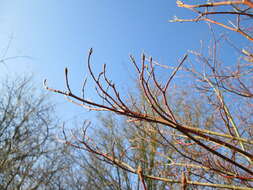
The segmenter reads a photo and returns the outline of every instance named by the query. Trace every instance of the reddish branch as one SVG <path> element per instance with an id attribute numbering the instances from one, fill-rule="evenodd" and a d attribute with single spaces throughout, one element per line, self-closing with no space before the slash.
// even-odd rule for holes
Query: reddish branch
<path id="1" fill-rule="evenodd" d="M 189 8 L 193 8 L 210 7 L 220 6 L 229 5 L 245 5 L 251 7 L 249 8 L 253 8 L 253 2 L 252 2 L 249 0 L 239 0 L 237 1 L 226 1 L 216 2 L 212 2 L 204 4 L 192 5 L 185 4 L 181 1 L 177 1 L 177 3 L 179 7 Z"/>
<path id="2" fill-rule="evenodd" d="M 147 190 L 147 189 L 144 178 L 143 173 L 143 171 L 140 165 L 139 165 L 137 169 L 137 173 L 141 182 L 143 186 L 143 189 L 146 190 Z"/>
<path id="3" fill-rule="evenodd" d="M 209 23 L 215 24 L 225 28 L 229 30 L 234 31 L 240 34 L 248 39 L 248 40 L 253 41 L 253 36 L 249 33 L 246 31 L 245 27 L 241 27 L 241 16 L 246 16 L 244 17 L 252 18 L 252 12 L 249 11 L 253 8 L 253 2 L 249 0 L 239 0 L 237 1 L 229 1 L 211 2 L 200 4 L 196 4 L 192 5 L 186 4 L 181 1 L 177 1 L 177 6 L 189 9 L 198 14 L 197 18 L 193 19 L 175 19 L 172 21 L 176 22 L 191 21 L 189 22 L 205 21 Z M 206 17 L 209 15 L 221 15 L 223 14 L 232 15 L 236 15 L 236 21 L 233 23 L 229 21 L 232 26 L 225 24 L 214 19 Z M 209 8 L 211 7 L 215 8 L 224 7 L 224 6 L 229 7 L 227 6 L 231 6 L 231 11 L 209 11 L 208 7 Z M 246 9 L 235 8 L 236 5 L 243 5 L 247 7 Z"/>
<path id="4" fill-rule="evenodd" d="M 199 169 L 205 170 L 201 177 L 204 178 L 206 170 L 210 170 L 215 174 L 229 180 L 238 179 L 245 182 L 252 181 L 253 172 L 251 167 L 246 166 L 245 160 L 248 159 L 248 163 L 253 163 L 253 154 L 243 147 L 238 146 L 239 143 L 251 144 L 252 142 L 239 136 L 235 136 L 229 124 L 229 116 L 224 107 L 219 102 L 216 106 L 225 125 L 223 129 L 228 131 L 228 134 L 218 134 L 213 131 L 203 130 L 199 128 L 194 128 L 183 124 L 179 122 L 168 101 L 168 90 L 174 77 L 181 68 L 187 58 L 186 54 L 164 84 L 158 81 L 155 72 L 155 63 L 152 58 L 148 59 L 143 54 L 140 66 L 131 55 L 131 61 L 135 68 L 137 73 L 141 89 L 153 113 L 149 114 L 146 110 L 146 107 L 142 108 L 138 107 L 133 101 L 131 106 L 129 102 L 125 101 L 113 82 L 106 76 L 106 64 L 103 69 L 96 77 L 91 67 L 91 61 L 92 49 L 90 49 L 88 57 L 88 70 L 91 77 L 95 83 L 97 94 L 104 103 L 99 103 L 84 98 L 85 81 L 82 88 L 83 96 L 78 96 L 72 92 L 69 84 L 68 73 L 68 68 L 65 69 L 65 76 L 66 92 L 48 87 L 45 80 L 44 83 L 46 89 L 63 95 L 71 102 L 84 107 L 90 110 L 101 111 L 109 111 L 124 116 L 128 117 L 130 122 L 135 122 L 142 121 L 160 124 L 165 128 L 167 127 L 180 132 L 183 136 L 192 141 L 189 143 L 183 142 L 173 137 L 172 140 L 177 141 L 172 143 L 167 137 L 172 134 L 164 134 L 158 127 L 157 131 L 166 146 L 171 146 L 183 157 L 193 163 L 198 164 Z M 197 18 L 191 19 L 177 19 L 174 21 L 206 21 L 223 27 L 229 30 L 237 32 L 247 38 L 248 40 L 253 41 L 253 37 L 246 32 L 245 28 L 242 29 L 240 21 L 242 16 L 252 18 L 253 16 L 250 11 L 253 7 L 252 1 L 248 0 L 224 1 L 194 5 L 187 5 L 180 1 L 177 2 L 180 7 L 188 8 L 198 14 Z M 137 174 L 145 190 L 147 189 L 145 179 L 149 179 L 165 181 L 173 183 L 181 183 L 182 189 L 187 189 L 188 184 L 195 184 L 204 186 L 226 188 L 231 188 L 229 186 L 218 184 L 203 184 L 189 181 L 183 172 L 180 180 L 173 180 L 147 175 L 140 166 L 136 170 L 121 160 L 121 157 L 127 156 L 127 150 L 123 151 L 119 154 L 120 158 L 116 158 L 114 151 L 106 154 L 95 146 L 91 146 L 88 141 L 84 131 L 84 139 L 78 142 L 84 145 L 84 149 L 104 159 L 104 161 L 117 166 L 129 172 Z M 232 93 L 248 98 L 252 98 L 252 93 L 248 87 L 240 79 L 240 67 L 236 76 L 231 74 L 226 78 L 224 73 L 220 73 L 208 63 L 206 63 L 213 72 L 211 78 L 216 82 L 215 85 Z M 225 24 L 208 17 L 212 15 L 218 15 L 220 14 L 237 15 L 237 22 L 231 26 Z M 234 9 L 235 5 L 245 5 L 248 9 L 243 10 L 239 9 L 230 11 L 209 11 L 210 7 L 230 6 Z M 201 83 L 212 83 L 202 75 L 193 70 L 189 70 L 195 74 Z M 237 78 L 239 86 L 235 86 L 229 82 L 229 78 Z M 203 157 L 207 156 L 202 162 L 194 158 L 194 154 Z M 220 153 L 221 147 L 229 151 L 232 155 Z M 195 151 L 188 146 L 198 146 L 201 151 Z M 180 144 L 185 152 L 180 151 L 175 144 Z M 69 144 L 78 148 L 83 148 L 78 145 L 73 144 L 66 140 Z M 245 51 L 244 54 L 251 58 L 251 54 Z M 242 159 L 235 160 L 235 157 L 239 155 Z M 154 141 L 163 144 L 160 140 L 152 139 Z M 207 91 L 211 87 L 202 87 Z M 243 187 L 235 187 L 235 189 L 243 189 Z M 138 146 L 128 148 L 131 149 L 138 148 Z M 158 93 L 161 99 L 156 98 Z"/>
<path id="5" fill-rule="evenodd" d="M 81 102 L 81 105 L 85 104 L 89 105 L 89 109 L 101 110 L 105 110 L 109 111 L 132 118 L 143 120 L 149 122 L 159 123 L 172 128 L 179 131 L 192 140 L 201 147 L 207 151 L 219 157 L 250 174 L 253 175 L 253 171 L 249 169 L 241 164 L 223 155 L 202 142 L 194 137 L 193 134 L 206 139 L 209 141 L 214 142 L 228 148 L 229 149 L 240 153 L 253 160 L 253 155 L 239 148 L 217 138 L 204 134 L 199 131 L 182 125 L 178 123 L 167 101 L 167 90 L 170 83 L 173 78 L 185 60 L 187 56 L 184 57 L 164 86 L 157 81 L 154 72 L 154 67 L 151 59 L 150 63 L 151 71 L 147 71 L 145 65 L 145 57 L 143 56 L 141 67 L 139 68 L 137 64 L 132 57 L 132 61 L 136 69 L 139 74 L 139 80 L 144 93 L 146 97 L 149 102 L 149 105 L 158 116 L 155 116 L 133 111 L 125 104 L 115 86 L 107 77 L 105 67 L 103 71 L 96 78 L 91 68 L 90 61 L 92 52 L 92 48 L 89 53 L 88 60 L 88 65 L 89 71 L 96 85 L 100 91 L 98 91 L 99 95 L 107 104 L 101 104 L 90 101 L 82 98 L 72 93 L 69 86 L 67 68 L 65 71 L 65 76 L 67 92 L 62 91 L 53 89 L 46 86 L 48 90 L 59 93 L 72 98 Z M 150 77 L 156 86 L 160 91 L 163 97 L 164 107 L 162 107 L 154 96 L 150 88 Z M 101 83 L 101 79 L 102 75 L 114 95 L 109 94 L 108 90 L 105 90 Z M 149 73 L 148 79 L 145 78 L 145 72 Z"/>

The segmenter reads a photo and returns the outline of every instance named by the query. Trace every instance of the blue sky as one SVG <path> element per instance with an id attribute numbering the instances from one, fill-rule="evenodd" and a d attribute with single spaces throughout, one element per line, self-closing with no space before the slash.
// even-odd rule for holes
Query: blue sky
<path id="1" fill-rule="evenodd" d="M 133 54 L 138 60 L 142 52 L 145 52 L 156 60 L 163 64 L 170 64 L 175 65 L 178 59 L 182 57 L 189 49 L 196 49 L 200 47 L 200 40 L 204 40 L 208 39 L 209 34 L 207 25 L 203 23 L 171 23 L 167 22 L 175 16 L 190 18 L 193 14 L 189 11 L 181 8 L 177 8 L 175 1 L 162 0 L 158 1 L 130 0 L 126 1 L 106 0 L 23 0 L 24 1 L 16 0 L 11 1 L 7 0 L 0 0 L 0 19 L 1 23 L 0 42 L 0 56 L 3 57 L 4 52 L 9 42 L 11 42 L 5 57 L 20 56 L 28 56 L 31 58 L 19 58 L 11 60 L 6 63 L 7 66 L 1 65 L 0 76 L 13 75 L 25 73 L 27 74 L 32 73 L 40 88 L 44 78 L 48 79 L 49 85 L 60 89 L 64 87 L 64 68 L 68 67 L 73 88 L 78 89 L 86 73 L 86 60 L 88 50 L 91 46 L 94 50 L 92 67 L 98 72 L 102 68 L 102 64 L 106 63 L 109 72 L 114 80 L 117 80 L 121 87 L 130 86 L 131 78 L 133 74 L 131 65 L 129 61 L 129 54 Z M 76 110 L 75 106 L 68 106 L 70 117 L 81 112 L 80 110 Z M 57 96 L 57 101 L 61 103 L 65 101 L 63 97 Z M 95 94 L 88 94 L 92 96 Z"/>

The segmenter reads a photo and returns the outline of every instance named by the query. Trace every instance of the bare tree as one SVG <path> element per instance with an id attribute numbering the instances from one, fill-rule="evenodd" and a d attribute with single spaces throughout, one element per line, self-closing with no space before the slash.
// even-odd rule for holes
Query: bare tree
<path id="1" fill-rule="evenodd" d="M 42 189 L 49 186 L 53 183 L 53 177 L 66 168 L 62 158 L 63 145 L 56 142 L 53 138 L 53 131 L 57 123 L 53 115 L 53 105 L 48 101 L 46 96 L 36 91 L 30 78 L 18 78 L 13 81 L 7 80 L 1 83 L 0 112 L 0 188 L 4 190 L 15 189 L 31 189 L 29 190 Z"/>
<path id="2" fill-rule="evenodd" d="M 108 77 L 105 64 L 102 72 L 96 76 L 91 67 L 92 48 L 88 55 L 88 68 L 90 75 L 96 86 L 96 92 L 101 102 L 91 100 L 84 97 L 85 82 L 82 86 L 82 94 L 78 95 L 71 90 L 68 78 L 68 68 L 65 69 L 65 80 L 67 92 L 48 87 L 45 80 L 45 87 L 50 91 L 64 95 L 71 102 L 90 110 L 101 111 L 108 111 L 125 117 L 127 121 L 138 129 L 130 146 L 119 152 L 115 151 L 113 143 L 109 150 L 98 144 L 86 134 L 87 128 L 84 127 L 82 139 L 74 135 L 74 142 L 65 135 L 65 142 L 79 149 L 85 150 L 93 154 L 94 158 L 101 159 L 108 163 L 138 176 L 143 189 L 149 189 L 149 181 L 160 181 L 164 183 L 179 186 L 183 189 L 191 188 L 252 189 L 253 172 L 252 135 L 253 122 L 252 117 L 252 92 L 253 88 L 252 73 L 252 60 L 253 56 L 249 49 L 240 49 L 241 57 L 236 64 L 227 67 L 218 57 L 218 40 L 214 37 L 214 43 L 208 56 L 196 51 L 191 52 L 204 67 L 197 67 L 193 64 L 185 66 L 187 55 L 182 58 L 165 81 L 158 80 L 159 76 L 157 69 L 162 68 L 172 68 L 157 62 L 143 54 L 139 64 L 132 55 L 130 58 L 136 72 L 143 98 L 146 103 L 141 104 L 132 96 L 122 95 L 116 86 Z M 231 31 L 237 32 L 252 43 L 252 13 L 253 3 L 248 0 L 236 1 L 214 1 L 196 5 L 187 5 L 180 1 L 177 1 L 178 6 L 187 8 L 197 13 L 197 17 L 193 19 L 177 19 L 173 21 L 206 21 L 223 27 Z M 188 87 L 188 94 L 180 99 L 179 95 L 175 100 L 172 83 L 178 72 L 191 74 L 192 85 Z M 136 156 L 136 162 L 126 162 L 127 158 L 133 158 L 131 149 L 138 149 L 139 153 L 143 150 L 143 154 Z M 224 24 L 224 19 L 221 15 L 236 16 L 235 24 L 229 19 L 230 26 Z M 146 153 L 153 154 L 153 162 L 147 163 Z M 152 152 L 146 149 L 145 145 L 152 145 Z M 150 171 L 156 167 L 156 171 Z M 177 110 L 181 105 L 182 109 Z M 154 164 L 151 168 L 149 164 Z"/>

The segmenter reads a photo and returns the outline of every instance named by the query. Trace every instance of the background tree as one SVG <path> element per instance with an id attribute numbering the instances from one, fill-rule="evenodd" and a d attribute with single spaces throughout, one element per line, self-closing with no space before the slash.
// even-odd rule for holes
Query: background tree
<path id="1" fill-rule="evenodd" d="M 26 78 L 18 78 L 12 81 L 9 79 L 1 83 L 0 112 L 0 189 L 6 190 L 11 189 L 25 189 L 29 190 L 42 189 L 57 189 L 54 185 L 55 181 L 53 179 L 68 167 L 66 157 L 63 160 L 64 145 L 56 142 L 53 134 L 58 122 L 55 118 L 53 105 L 48 101 L 48 97 L 44 94 L 39 92 L 33 87 L 31 78 Z"/>
<path id="2" fill-rule="evenodd" d="M 88 67 L 91 77 L 95 83 L 98 96 L 102 101 L 94 101 L 87 99 L 83 95 L 79 96 L 71 90 L 68 80 L 68 69 L 65 70 L 65 79 L 67 92 L 49 88 L 45 82 L 45 86 L 48 90 L 65 95 L 69 101 L 91 110 L 100 111 L 108 111 L 125 117 L 127 121 L 136 127 L 137 131 L 132 132 L 134 139 L 129 140 L 129 147 L 119 153 L 113 148 L 109 150 L 93 141 L 86 134 L 86 128 L 84 128 L 82 138 L 73 136 L 76 141 L 72 141 L 65 135 L 65 142 L 75 147 L 83 149 L 93 154 L 95 158 L 101 159 L 124 170 L 137 175 L 144 190 L 152 188 L 151 181 L 160 181 L 167 184 L 178 184 L 182 189 L 195 188 L 252 189 L 253 172 L 252 167 L 253 156 L 252 151 L 252 85 L 252 60 L 253 56 L 251 52 L 252 34 L 252 2 L 248 0 L 238 1 L 208 1 L 202 4 L 189 5 L 177 0 L 178 6 L 190 9 L 198 14 L 194 19 L 176 19 L 172 21 L 206 21 L 238 33 L 250 42 L 248 48 L 237 48 L 241 54 L 236 64 L 227 66 L 223 63 L 218 55 L 218 46 L 223 42 L 214 35 L 213 44 L 208 54 L 192 51 L 198 60 L 195 64 L 183 66 L 187 59 L 187 55 L 182 58 L 165 81 L 161 83 L 158 70 L 162 68 L 172 68 L 156 62 L 151 58 L 143 54 L 139 64 L 131 55 L 131 61 L 135 69 L 145 104 L 141 104 L 134 97 L 122 95 L 106 74 L 106 67 L 96 76 L 91 67 L 91 60 L 92 48 L 89 52 L 88 59 Z M 178 72 L 191 79 L 186 96 L 174 98 L 172 82 L 177 83 L 175 76 Z M 127 162 L 128 157 L 135 158 L 134 162 Z M 137 149 L 138 154 L 134 154 L 129 149 Z M 167 156 L 168 150 L 174 150 L 173 154 Z M 225 24 L 227 20 L 225 18 L 229 19 L 230 26 Z M 169 173 L 162 172 L 169 170 L 165 166 L 170 166 Z M 109 140 L 107 145 L 115 146 Z M 131 129 L 131 125 L 126 125 L 127 129 Z M 235 16 L 235 23 L 231 20 Z M 216 27 L 211 27 L 212 32 Z"/>

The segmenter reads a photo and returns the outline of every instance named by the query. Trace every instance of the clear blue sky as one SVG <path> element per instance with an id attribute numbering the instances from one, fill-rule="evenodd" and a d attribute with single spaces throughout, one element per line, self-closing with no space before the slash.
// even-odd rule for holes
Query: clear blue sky
<path id="1" fill-rule="evenodd" d="M 42 84 L 42 79 L 47 78 L 51 87 L 64 88 L 64 68 L 69 67 L 71 80 L 74 88 L 80 87 L 80 83 L 86 74 L 86 61 L 88 49 L 92 46 L 94 50 L 93 61 L 93 66 L 96 72 L 102 68 L 103 63 L 107 63 L 109 72 L 113 77 L 123 85 L 130 85 L 129 76 L 133 76 L 129 59 L 129 54 L 134 54 L 138 60 L 141 53 L 145 52 L 152 56 L 162 64 L 176 64 L 177 59 L 181 57 L 190 49 L 195 49 L 200 47 L 200 40 L 206 40 L 209 34 L 207 26 L 203 23 L 196 24 L 192 23 L 171 23 L 167 22 L 176 15 L 179 17 L 191 17 L 192 13 L 181 8 L 177 8 L 175 1 L 171 0 L 152 1 L 136 0 L 119 1 L 113 0 L 11 0 L 0 0 L 0 21 L 1 25 L 0 40 L 0 56 L 2 57 L 10 39 L 12 39 L 7 53 L 4 57 L 17 56 L 30 56 L 32 59 L 22 58 L 8 61 L 6 66 L 1 65 L 0 75 L 23 73 L 33 73 L 38 84 Z M 75 112 L 74 106 L 67 109 L 72 110 L 69 116 L 80 111 Z M 64 102 L 63 97 L 56 97 Z"/>

